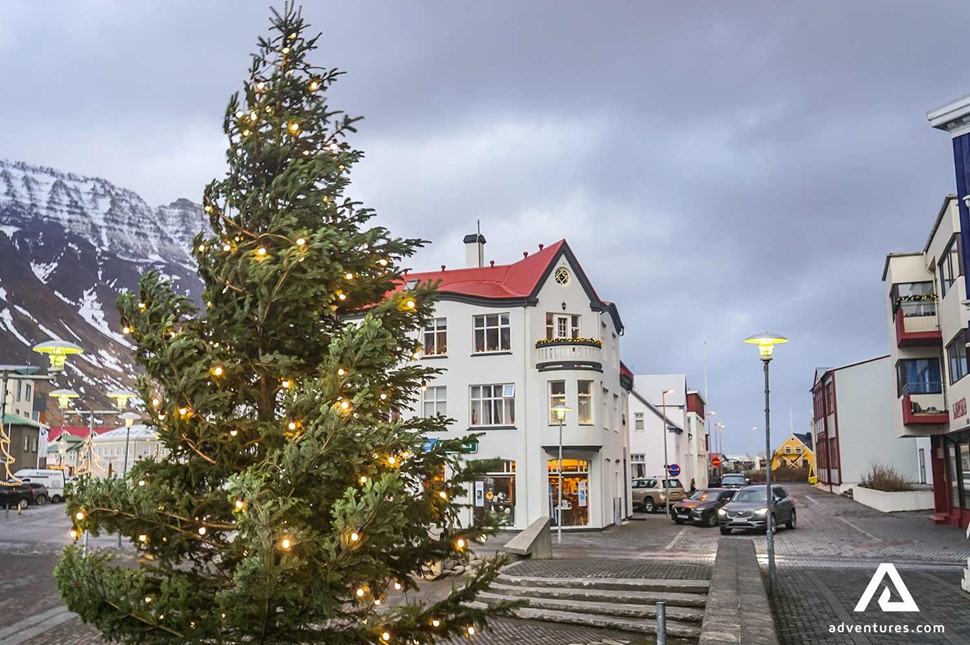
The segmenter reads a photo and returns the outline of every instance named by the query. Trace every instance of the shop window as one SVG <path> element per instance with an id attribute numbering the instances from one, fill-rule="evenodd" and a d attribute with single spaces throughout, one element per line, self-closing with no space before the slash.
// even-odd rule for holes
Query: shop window
<path id="1" fill-rule="evenodd" d="M 560 509 L 563 526 L 586 526 L 589 522 L 589 462 L 584 460 L 570 459 L 563 459 L 562 464 L 562 505 Z M 555 512 L 559 497 L 559 460 L 553 459 L 548 461 L 549 497 L 548 504 L 553 525 L 558 525 L 559 515 Z"/>
<path id="2" fill-rule="evenodd" d="M 473 483 L 473 520 L 475 525 L 483 525 L 490 520 L 501 526 L 514 526 L 515 508 L 515 461 L 495 459 L 480 464 L 488 471 L 476 477 Z"/>

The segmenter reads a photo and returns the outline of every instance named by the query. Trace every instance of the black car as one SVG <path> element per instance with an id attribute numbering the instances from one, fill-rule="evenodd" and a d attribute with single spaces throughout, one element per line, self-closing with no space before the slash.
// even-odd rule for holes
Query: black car
<path id="1" fill-rule="evenodd" d="M 717 511 L 721 533 L 727 535 L 734 529 L 742 529 L 766 531 L 770 528 L 775 533 L 779 524 L 784 524 L 790 531 L 796 528 L 797 520 L 794 500 L 782 486 L 772 485 L 772 516 L 768 517 L 766 485 L 756 485 L 742 488 L 737 491 L 732 501 Z"/>
<path id="2" fill-rule="evenodd" d="M 672 507 L 671 514 L 673 521 L 679 524 L 686 523 L 695 523 L 710 527 L 717 526 L 718 522 L 717 510 L 730 501 L 735 495 L 735 490 L 720 488 L 698 490 L 687 499 L 679 502 Z"/>
<path id="3" fill-rule="evenodd" d="M 50 499 L 49 489 L 43 484 L 36 482 L 24 481 L 23 485 L 27 487 L 30 491 L 31 497 L 29 501 L 30 504 L 39 505 L 45 505 Z"/>
<path id="4" fill-rule="evenodd" d="M 32 490 L 28 487 L 22 484 L 0 483 L 0 508 L 8 509 L 11 508 L 23 509 L 30 503 L 33 497 Z"/>

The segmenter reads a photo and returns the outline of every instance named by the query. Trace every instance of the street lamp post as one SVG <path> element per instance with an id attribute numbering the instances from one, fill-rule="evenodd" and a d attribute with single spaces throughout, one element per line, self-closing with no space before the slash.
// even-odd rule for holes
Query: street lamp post
<path id="1" fill-rule="evenodd" d="M 769 579 L 768 594 L 773 595 L 777 586 L 774 547 L 774 538 L 775 522 L 773 512 L 773 500 L 771 478 L 770 418 L 770 407 L 769 364 L 772 358 L 774 345 L 788 342 L 787 338 L 765 332 L 745 339 L 746 343 L 758 345 L 761 359 L 763 363 L 765 383 L 764 387 L 765 401 L 765 430 L 766 460 L 765 468 L 766 478 L 766 547 L 768 559 L 768 567 Z"/>
<path id="2" fill-rule="evenodd" d="M 558 452 L 558 484 L 557 517 L 557 543 L 561 544 L 562 538 L 562 509 L 563 475 L 563 426 L 566 413 L 572 409 L 563 404 L 551 407 L 559 423 Z"/>
<path id="3" fill-rule="evenodd" d="M 119 418 L 123 420 L 125 424 L 126 431 L 125 452 L 123 464 L 123 469 L 122 480 L 124 480 L 127 474 L 128 461 L 129 457 L 129 453 L 130 431 L 134 421 L 140 418 L 138 414 L 131 412 L 125 412 L 119 415 Z M 120 549 L 122 545 L 122 536 L 119 531 L 118 538 L 118 545 Z M 127 403 L 127 397 L 123 400 Z"/>
<path id="4" fill-rule="evenodd" d="M 674 389 L 668 389 L 662 391 L 662 400 L 663 436 L 664 458 L 664 466 L 663 483 L 666 515 L 669 520 L 670 512 L 669 496 L 670 492 L 669 479 L 669 465 L 667 444 L 668 424 L 666 414 L 666 406 L 665 399 L 666 395 L 674 392 Z"/>

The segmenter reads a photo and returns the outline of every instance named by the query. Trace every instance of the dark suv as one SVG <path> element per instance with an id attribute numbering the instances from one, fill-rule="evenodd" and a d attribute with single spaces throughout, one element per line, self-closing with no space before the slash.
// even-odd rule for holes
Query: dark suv
<path id="1" fill-rule="evenodd" d="M 37 482 L 24 481 L 23 485 L 29 488 L 31 493 L 30 503 L 36 505 L 45 505 L 50 499 L 49 489 L 44 484 Z"/>
<path id="2" fill-rule="evenodd" d="M 22 484 L 16 484 L 6 483 L 0 485 L 0 508 L 8 509 L 13 508 L 21 509 L 26 508 L 32 499 L 32 492 L 28 487 Z"/>
<path id="3" fill-rule="evenodd" d="M 727 535 L 734 529 L 751 529 L 765 531 L 769 528 L 769 520 L 767 516 L 766 485 L 754 485 L 739 489 L 732 500 L 718 511 L 718 516 L 721 534 Z M 797 521 L 794 501 L 783 487 L 776 485 L 772 485 L 773 500 L 770 527 L 773 533 L 779 524 L 784 524 L 789 530 L 795 530 Z"/>
<path id="4" fill-rule="evenodd" d="M 679 524 L 687 522 L 700 524 L 709 527 L 718 526 L 718 519 L 717 510 L 730 501 L 737 491 L 726 489 L 714 488 L 697 491 L 687 499 L 679 502 L 672 507 L 671 512 L 673 521 Z"/>

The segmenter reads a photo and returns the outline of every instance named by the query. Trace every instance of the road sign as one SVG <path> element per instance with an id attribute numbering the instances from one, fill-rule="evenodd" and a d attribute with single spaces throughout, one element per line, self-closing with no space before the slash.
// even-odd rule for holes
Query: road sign
<path id="1" fill-rule="evenodd" d="M 681 469 L 678 464 L 670 464 L 668 467 L 668 472 L 671 477 L 676 477 L 680 475 Z"/>
<path id="2" fill-rule="evenodd" d="M 720 458 L 715 456 L 711 460 L 711 465 L 716 468 L 721 466 L 721 462 L 722 463 Z"/>

